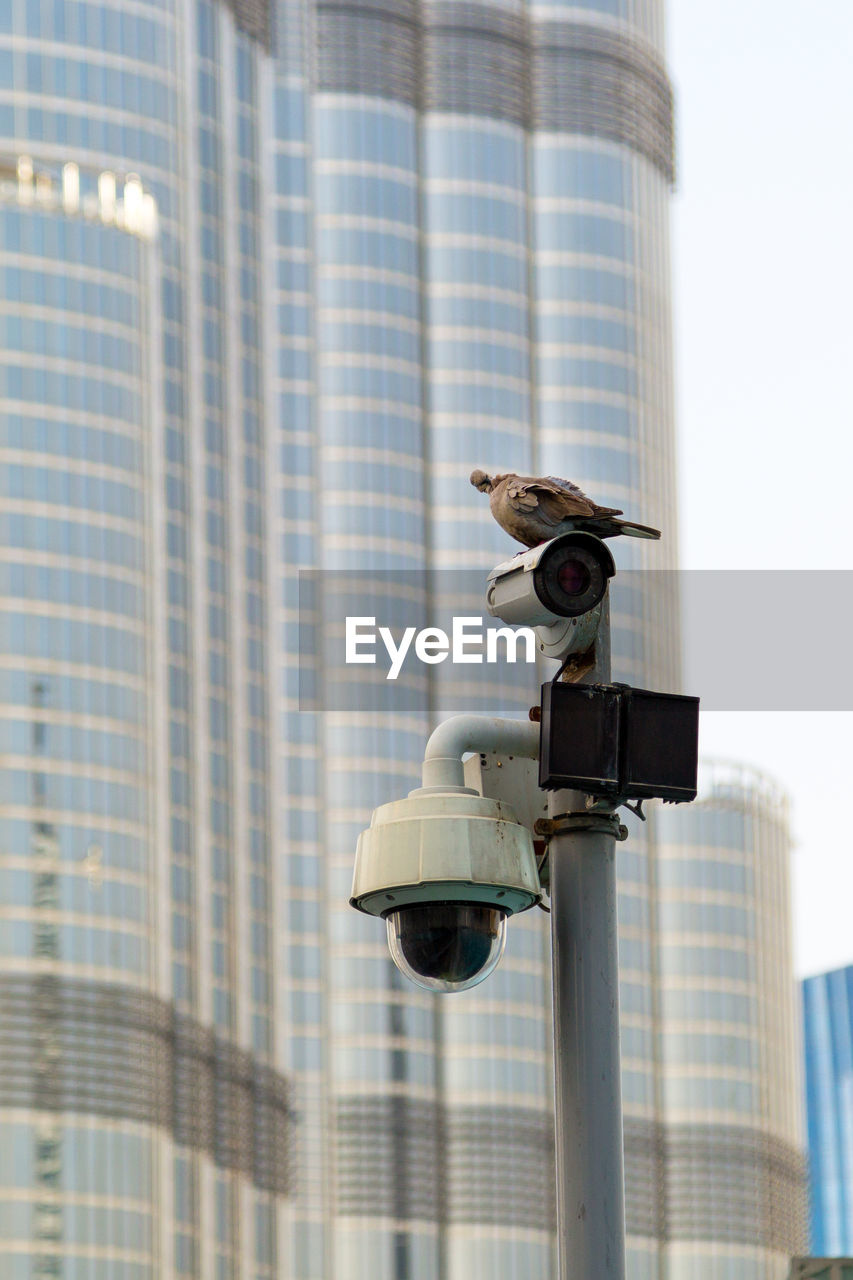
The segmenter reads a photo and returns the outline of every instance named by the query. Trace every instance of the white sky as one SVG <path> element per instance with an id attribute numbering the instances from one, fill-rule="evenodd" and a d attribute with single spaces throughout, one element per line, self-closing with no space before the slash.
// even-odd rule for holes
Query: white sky
<path id="1" fill-rule="evenodd" d="M 681 560 L 684 568 L 853 569 L 853 15 L 852 0 L 668 0 L 669 66 L 676 93 L 678 181 L 673 210 L 673 264 L 681 513 Z M 703 717 L 702 752 L 747 761 L 777 776 L 794 801 L 794 899 L 797 971 L 801 976 L 853 962 L 853 713 L 709 713 Z M 806 683 L 820 658 L 820 599 L 779 618 L 778 642 L 791 650 L 790 681 Z"/>

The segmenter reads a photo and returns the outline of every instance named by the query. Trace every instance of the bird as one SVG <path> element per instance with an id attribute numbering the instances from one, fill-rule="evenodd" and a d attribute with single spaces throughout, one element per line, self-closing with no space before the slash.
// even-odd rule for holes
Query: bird
<path id="1" fill-rule="evenodd" d="M 621 535 L 653 539 L 660 539 L 660 530 L 620 519 L 622 510 L 597 505 L 573 482 L 551 476 L 541 478 L 520 476 L 513 473 L 490 476 L 482 470 L 476 468 L 470 475 L 470 483 L 481 492 L 489 494 L 491 512 L 498 524 L 517 541 L 530 548 L 561 534 L 577 530 L 591 533 L 603 538 Z"/>

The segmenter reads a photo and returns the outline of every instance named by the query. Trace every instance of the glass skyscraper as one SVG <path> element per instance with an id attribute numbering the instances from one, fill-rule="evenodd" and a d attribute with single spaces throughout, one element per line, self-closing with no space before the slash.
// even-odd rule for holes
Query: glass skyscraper
<path id="1" fill-rule="evenodd" d="M 805 1069 L 811 1197 L 811 1243 L 813 1255 L 829 1257 L 853 1254 L 853 965 L 806 979 L 802 985 L 805 1043 Z"/>
<path id="2" fill-rule="evenodd" d="M 785 1280 L 791 1256 L 803 1252 L 807 1234 L 799 1059 L 800 1029 L 793 982 L 790 889 L 790 840 L 786 797 L 768 778 L 743 766 L 718 763 L 705 766 L 698 800 L 687 806 L 662 807 L 654 816 L 657 840 L 661 1081 L 666 1177 L 668 1279 L 735 1276 L 740 1280 Z"/>
<path id="3" fill-rule="evenodd" d="M 378 927 L 347 908 L 355 840 L 372 807 L 413 787 L 430 724 L 470 696 L 451 673 L 401 676 L 391 715 L 360 707 L 358 680 L 335 673 L 334 593 L 348 607 L 386 571 L 389 618 L 424 617 L 441 602 L 436 574 L 491 566 L 508 547 L 467 478 L 472 467 L 568 475 L 598 500 L 665 531 L 660 545 L 617 548 L 621 568 L 673 570 L 676 565 L 667 208 L 673 173 L 671 96 L 663 64 L 661 0 L 598 0 L 587 4 L 389 0 L 233 0 L 0 0 L 0 573 L 3 585 L 0 721 L 4 758 L 0 823 L 0 1267 L 4 1277 L 75 1280 L 545 1280 L 555 1271 L 548 937 L 541 912 L 513 921 L 506 958 L 484 987 L 440 1001 L 401 983 Z M 660 929 L 693 930 L 690 894 L 670 904 L 688 923 L 658 919 L 657 824 L 636 824 L 620 855 L 620 961 L 630 1277 L 769 1277 L 789 1238 L 788 1201 L 774 1200 L 757 1247 L 716 1255 L 708 1242 L 731 1239 L 690 1182 L 675 1197 L 680 1155 L 723 1105 L 676 1069 L 662 1028 L 671 975 Z M 617 677 L 663 689 L 679 685 L 675 573 L 625 580 L 613 602 Z M 790 1049 L 782 994 L 743 1053 L 765 1053 L 773 1098 L 759 1102 L 752 1058 L 731 1072 L 732 1162 L 742 1126 L 765 1135 L 794 1199 L 796 1132 L 784 1110 Z M 723 991 L 739 996 L 737 1027 L 762 1008 L 749 958 Z M 735 923 L 718 918 L 710 934 L 758 930 L 764 897 L 751 889 Z M 502 697 L 524 716 L 535 689 L 480 691 L 481 710 Z M 710 950 L 698 938 L 685 949 L 698 993 Z M 694 837 L 661 821 L 673 867 Z M 763 926 L 772 962 L 785 977 L 784 931 Z"/>

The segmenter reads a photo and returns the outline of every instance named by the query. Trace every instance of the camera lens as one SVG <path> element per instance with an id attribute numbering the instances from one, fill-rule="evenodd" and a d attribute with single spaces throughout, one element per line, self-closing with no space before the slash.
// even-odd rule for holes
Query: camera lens
<path id="1" fill-rule="evenodd" d="M 559 617 L 577 617 L 592 610 L 604 596 L 608 577 L 612 572 L 612 562 L 607 551 L 593 538 L 587 538 L 582 543 L 577 540 L 580 535 L 569 534 L 554 541 L 543 554 L 534 571 L 534 588 L 539 599 L 549 610 Z"/>
<path id="2" fill-rule="evenodd" d="M 463 990 L 478 984 L 494 970 L 503 952 L 506 935 L 506 913 L 499 908 L 477 904 L 454 902 L 432 902 L 403 907 L 386 917 L 389 949 L 398 969 L 414 983 L 429 990 L 445 992 Z"/>
<path id="3" fill-rule="evenodd" d="M 590 583 L 590 572 L 587 565 L 577 558 L 573 558 L 568 560 L 558 568 L 556 576 L 560 587 L 567 595 L 574 596 L 580 595 L 588 590 Z"/>

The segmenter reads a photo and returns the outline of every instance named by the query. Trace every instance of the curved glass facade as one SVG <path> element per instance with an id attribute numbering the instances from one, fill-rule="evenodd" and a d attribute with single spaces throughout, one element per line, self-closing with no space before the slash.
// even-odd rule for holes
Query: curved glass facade
<path id="1" fill-rule="evenodd" d="M 7 610 L 5 711 L 22 765 L 16 793 L 5 797 L 14 827 L 4 844 L 19 901 L 32 880 L 33 898 L 9 923 L 16 950 L 3 968 L 14 1032 L 51 1056 L 29 1087 L 2 1096 L 29 1156 L 4 1183 L 0 1257 L 9 1276 L 270 1276 L 278 1269 L 277 1209 L 293 1196 L 293 1101 L 287 1059 L 275 1030 L 272 846 L 268 585 L 267 346 L 260 286 L 268 201 L 261 189 L 258 113 L 272 114 L 269 61 L 219 5 L 119 4 L 8 4 L 0 13 L 0 135 L 20 209 L 11 213 L 3 298 L 5 488 L 2 497 L 5 594 L 16 603 Z M 25 1210 L 7 1231 L 7 1210 L 25 1199 Z"/>
<path id="2" fill-rule="evenodd" d="M 0 997 L 6 1042 L 0 1087 L 4 1164 L 0 1258 L 8 1276 L 54 1275 L 62 1257 L 66 1275 L 90 1275 L 100 1250 L 110 1244 L 126 1277 L 151 1274 L 157 1227 L 157 1134 L 126 1106 L 120 1090 L 98 1099 L 69 1068 L 67 1054 L 77 1035 L 98 1022 L 93 993 L 122 987 L 143 1018 L 156 982 L 156 866 L 149 728 L 152 714 L 149 618 L 153 588 L 146 483 L 150 470 L 148 377 L 152 342 L 152 245 L 146 238 L 116 225 L 103 203 L 83 215 L 72 170 L 60 184 L 34 181 L 26 159 L 0 185 L 0 397 L 0 580 L 3 602 L 0 670 L 4 767 L 0 843 Z M 95 1067 L 96 1045 L 82 1044 L 78 1056 L 83 1071 Z M 118 202 L 119 221 L 143 192 L 137 185 Z M 78 1105 L 59 1111 L 54 1102 L 76 1084 Z"/>
<path id="3" fill-rule="evenodd" d="M 14 1034 L 0 1043 L 18 1073 L 0 1071 L 0 1270 L 12 1277 L 214 1280 L 545 1280 L 555 1271 L 549 947 L 545 916 L 533 911 L 513 922 L 503 962 L 484 987 L 439 1000 L 400 982 L 379 925 L 347 908 L 355 841 L 372 807 L 413 787 L 430 725 L 469 698 L 449 667 L 400 675 L 386 712 L 362 710 L 362 671 L 340 673 L 335 619 L 377 598 L 391 627 L 427 619 L 448 603 L 434 576 L 474 568 L 453 593 L 454 612 L 481 613 L 481 573 L 506 553 L 506 540 L 466 478 L 473 467 L 563 475 L 665 533 L 661 545 L 617 548 L 621 567 L 675 567 L 667 217 L 673 163 L 671 95 L 662 61 L 662 6 L 655 0 L 524 3 L 520 0 L 280 0 L 274 10 L 251 0 L 8 0 L 0 12 L 0 328 L 0 574 L 5 602 L 0 680 L 4 776 L 0 1003 Z M 661 1039 L 655 833 L 635 822 L 620 856 L 620 942 L 631 1280 L 667 1276 L 668 1049 Z M 674 573 L 614 593 L 615 675 L 640 685 L 678 687 Z M 525 715 L 534 691 L 499 675 L 476 692 L 479 709 Z M 757 929 L 754 897 L 741 919 L 745 938 Z"/>
<path id="4" fill-rule="evenodd" d="M 657 812 L 659 895 L 662 1088 L 665 1123 L 670 1275 L 678 1277 L 738 1275 L 763 1280 L 785 1274 L 791 1255 L 801 1251 L 807 1237 L 798 1050 L 799 1034 L 791 961 L 790 850 L 786 797 L 767 778 L 738 766 L 708 766 L 698 800 L 689 806 Z"/>

